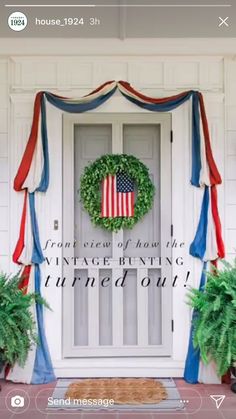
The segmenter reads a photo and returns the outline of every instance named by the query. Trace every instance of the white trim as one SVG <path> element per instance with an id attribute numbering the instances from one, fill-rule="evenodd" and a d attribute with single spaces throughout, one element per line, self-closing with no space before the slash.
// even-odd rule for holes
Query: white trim
<path id="1" fill-rule="evenodd" d="M 122 54 L 132 56 L 163 54 L 164 55 L 172 54 L 176 55 L 181 54 L 192 54 L 194 50 L 196 54 L 207 55 L 232 55 L 236 54 L 236 38 L 145 38 L 141 38 L 121 40 L 115 39 L 95 39 L 59 38 L 29 38 L 25 39 L 9 38 L 5 38 L 1 46 L 0 55 L 6 56 L 13 55 L 35 55 L 35 51 L 40 51 L 40 55 L 51 55 L 49 56 L 61 55 L 63 50 L 63 56 L 77 54 L 90 56 L 91 55 L 104 55 L 115 56 Z"/>
<path id="2" fill-rule="evenodd" d="M 161 359 L 151 358 L 147 359 L 139 358 L 132 359 L 128 358 L 127 359 L 123 358 L 121 363 L 114 358 L 109 359 L 104 363 L 100 358 L 91 360 L 81 359 L 80 361 L 76 359 L 58 361 L 54 362 L 54 370 L 57 377 L 118 377 L 164 377 L 183 377 L 184 362 L 176 361 L 166 361 L 165 358 Z"/>

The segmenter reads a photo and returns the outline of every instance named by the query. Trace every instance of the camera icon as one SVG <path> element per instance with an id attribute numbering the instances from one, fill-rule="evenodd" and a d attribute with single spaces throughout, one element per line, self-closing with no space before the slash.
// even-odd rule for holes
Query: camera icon
<path id="1" fill-rule="evenodd" d="M 11 398 L 11 407 L 24 407 L 25 402 L 24 397 L 17 395 Z"/>

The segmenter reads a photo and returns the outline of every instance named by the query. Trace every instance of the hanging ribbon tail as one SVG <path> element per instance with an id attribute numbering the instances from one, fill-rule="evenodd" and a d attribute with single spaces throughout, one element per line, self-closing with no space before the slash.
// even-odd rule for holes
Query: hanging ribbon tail
<path id="1" fill-rule="evenodd" d="M 19 238 L 13 255 L 13 261 L 18 264 L 21 264 L 27 266 L 35 263 L 39 264 L 43 263 L 45 259 L 42 250 L 40 242 L 38 225 L 36 213 L 35 208 L 35 194 L 26 192 L 25 190 L 25 194 L 21 221 Z"/>
<path id="2" fill-rule="evenodd" d="M 224 242 L 222 236 L 222 231 L 220 219 L 218 209 L 217 189 L 215 185 L 211 187 L 211 197 L 212 209 L 212 213 L 215 225 L 216 237 L 218 252 L 218 257 L 222 259 L 225 257 L 225 249 Z"/>
<path id="3" fill-rule="evenodd" d="M 205 187 L 200 217 L 196 235 L 193 242 L 190 247 L 190 254 L 204 261 L 203 272 L 201 278 L 199 290 L 203 292 L 206 280 L 204 272 L 206 269 L 206 262 L 209 261 L 216 266 L 218 257 L 224 257 L 224 245 L 221 234 L 221 227 L 217 205 L 217 196 L 216 185 L 210 187 L 206 186 Z M 215 371 L 215 366 L 211 364 L 206 366 L 201 362 L 200 351 L 193 347 L 194 322 L 199 313 L 195 309 L 193 312 L 187 356 L 185 366 L 184 377 L 186 381 L 193 384 L 198 382 L 213 383 L 218 383 L 219 379 Z"/>
<path id="4" fill-rule="evenodd" d="M 198 383 L 199 376 L 200 358 L 200 353 L 199 349 L 195 349 L 193 345 L 193 340 L 194 322 L 198 315 L 198 313 L 196 310 L 193 311 L 189 342 L 187 355 L 185 363 L 184 376 L 185 381 L 191 384 L 195 384 Z M 205 273 L 207 265 L 204 261 L 199 288 L 199 290 L 203 291 L 206 283 L 206 277 Z"/>
<path id="5" fill-rule="evenodd" d="M 42 250 L 40 242 L 38 225 L 36 213 L 35 208 L 35 193 L 30 193 L 29 196 L 29 201 L 31 218 L 31 222 L 33 237 L 33 249 L 31 262 L 34 264 L 39 264 L 43 263 L 45 259 Z"/>
<path id="6" fill-rule="evenodd" d="M 19 264 L 20 264 L 19 259 L 23 251 L 25 244 L 25 232 L 26 218 L 27 198 L 27 189 L 25 192 L 23 208 L 20 226 L 20 231 L 19 236 L 13 255 L 13 262 Z"/>
<path id="7" fill-rule="evenodd" d="M 52 363 L 49 351 L 45 334 L 44 321 L 43 310 L 43 306 L 36 301 L 36 309 L 37 321 L 38 329 L 39 343 L 37 347 L 33 371 L 31 382 L 33 384 L 42 384 L 51 382 L 57 380 L 54 374 L 53 369 Z M 41 278 L 40 267 L 36 263 L 35 268 L 35 292 L 41 294 L 40 288 Z"/>
<path id="8" fill-rule="evenodd" d="M 22 279 L 19 286 L 19 289 L 23 290 L 24 294 L 26 294 L 28 289 L 30 274 L 31 270 L 31 266 L 29 265 L 24 267 L 22 271 L 21 276 Z"/>
<path id="9" fill-rule="evenodd" d="M 202 260 L 203 260 L 206 250 L 207 233 L 208 221 L 209 196 L 209 187 L 205 186 L 205 188 L 202 205 L 200 217 L 195 237 L 190 247 L 189 254 Z"/>
<path id="10" fill-rule="evenodd" d="M 221 227 L 220 220 L 218 212 L 217 203 L 216 186 L 209 187 L 205 186 L 205 188 L 202 205 L 200 217 L 196 234 L 194 239 L 190 247 L 189 253 L 193 256 L 198 258 L 204 261 L 211 261 L 215 260 L 219 257 L 224 258 L 224 245 L 223 240 L 221 234 Z"/>

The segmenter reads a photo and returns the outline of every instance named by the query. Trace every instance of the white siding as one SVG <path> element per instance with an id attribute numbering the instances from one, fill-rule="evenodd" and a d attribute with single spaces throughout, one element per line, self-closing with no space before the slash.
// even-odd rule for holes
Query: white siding
<path id="1" fill-rule="evenodd" d="M 31 90 L 48 89 L 71 91 L 71 95 L 76 95 L 77 90 L 82 89 L 91 89 L 108 80 L 126 80 L 139 89 L 160 89 L 167 90 L 188 89 L 190 88 L 211 91 L 218 91 L 222 89 L 223 81 L 223 57 L 219 56 L 211 57 L 189 56 L 174 57 L 160 56 L 146 57 L 141 55 L 137 57 L 118 56 L 88 57 L 84 56 L 52 57 L 12 57 L 12 80 L 13 88 L 27 91 Z"/>
<path id="2" fill-rule="evenodd" d="M 9 166 L 8 143 L 8 122 L 9 96 L 8 92 L 9 88 L 8 79 L 8 60 L 0 60 L 0 271 L 8 272 L 9 270 L 9 197 Z"/>
<path id="3" fill-rule="evenodd" d="M 226 217 L 225 222 L 226 246 L 227 258 L 232 261 L 236 256 L 236 183 L 236 61 L 227 59 L 225 63 L 225 100 L 226 122 L 226 155 L 225 166 L 226 168 L 225 173 L 226 195 L 225 203 Z"/>

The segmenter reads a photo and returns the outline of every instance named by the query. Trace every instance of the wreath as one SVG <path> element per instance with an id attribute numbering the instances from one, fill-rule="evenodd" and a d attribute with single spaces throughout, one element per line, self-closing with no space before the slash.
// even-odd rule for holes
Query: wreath
<path id="1" fill-rule="evenodd" d="M 138 159 L 132 155 L 120 154 L 107 154 L 96 160 L 90 165 L 85 167 L 83 175 L 81 176 L 80 191 L 81 200 L 85 209 L 87 210 L 94 225 L 102 227 L 110 231 L 116 232 L 122 228 L 126 228 L 131 229 L 151 208 L 153 203 L 155 188 L 150 178 L 148 168 Z M 137 194 L 134 209 L 134 216 L 130 217 L 101 217 L 101 181 L 108 176 L 117 174 L 119 172 L 126 173 L 134 182 L 137 189 Z"/>

